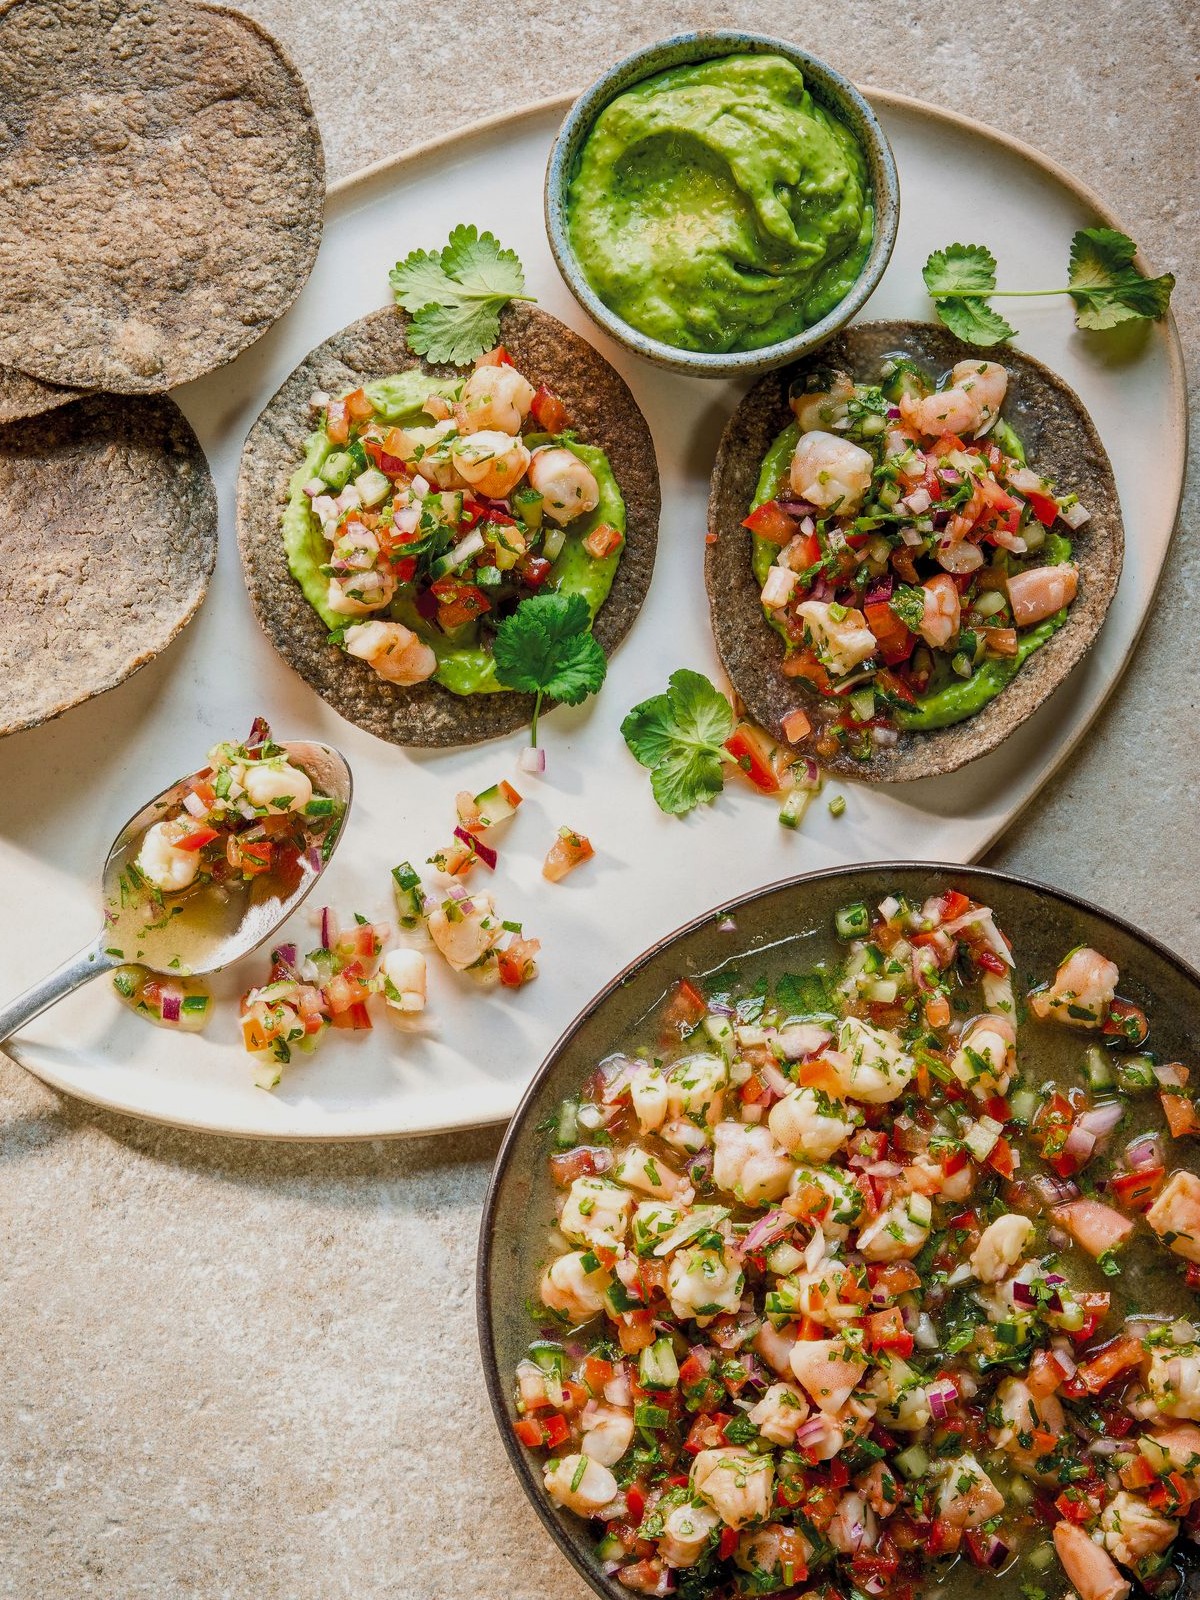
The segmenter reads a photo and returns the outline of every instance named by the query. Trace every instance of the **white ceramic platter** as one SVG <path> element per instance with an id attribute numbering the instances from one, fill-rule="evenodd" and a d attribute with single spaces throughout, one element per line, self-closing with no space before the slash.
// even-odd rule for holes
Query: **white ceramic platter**
<path id="1" fill-rule="evenodd" d="M 885 857 L 971 861 L 1003 830 L 1083 734 L 1123 669 L 1145 617 L 1176 517 L 1185 459 L 1182 363 L 1173 327 L 1149 327 L 1121 340 L 1078 335 L 1065 299 L 1016 302 L 1021 345 L 1064 375 L 1088 404 L 1116 468 L 1128 532 L 1126 569 L 1108 622 L 1092 655 L 1039 713 L 994 754 L 947 778 L 892 788 L 848 787 L 845 815 L 834 819 L 820 800 L 795 836 L 778 826 L 772 803 L 734 785 L 715 806 L 681 821 L 662 816 L 617 730 L 626 711 L 686 664 L 718 676 L 702 580 L 706 488 L 718 437 L 740 391 L 732 385 L 682 379 L 637 362 L 592 330 L 554 271 L 542 224 L 542 177 L 552 138 L 568 102 L 563 98 L 380 165 L 334 188 L 316 271 L 293 311 L 236 363 L 177 393 L 210 458 L 220 495 L 221 549 L 212 590 L 198 618 L 168 653 L 119 688 L 0 746 L 0 988 L 18 992 L 79 947 L 96 931 L 98 870 L 107 843 L 137 803 L 201 761 L 207 748 L 265 713 L 279 737 L 323 738 L 344 750 L 357 779 L 354 815 L 321 897 L 344 913 L 389 914 L 389 867 L 404 857 L 420 862 L 450 837 L 455 791 L 513 778 L 528 798 L 503 839 L 494 890 L 500 912 L 543 940 L 541 977 L 521 993 L 482 994 L 433 960 L 427 1019 L 410 1028 L 381 1015 L 372 1034 L 333 1034 L 271 1094 L 256 1089 L 237 1035 L 234 997 L 265 973 L 265 953 L 221 975 L 218 1015 L 203 1036 L 168 1035 L 125 1012 L 101 980 L 43 1016 L 8 1047 L 14 1058 L 52 1084 L 106 1106 L 193 1128 L 264 1137 L 367 1137 L 457 1128 L 506 1119 L 542 1056 L 587 998 L 642 949 L 714 903 L 800 870 Z M 657 569 L 644 609 L 596 701 L 544 720 L 550 770 L 543 781 L 517 775 L 518 737 L 449 752 L 400 751 L 339 720 L 273 653 L 252 619 L 234 540 L 234 491 L 242 440 L 260 408 L 310 347 L 388 298 L 387 268 L 414 246 L 438 247 L 456 222 L 475 221 L 518 250 L 539 303 L 591 338 L 626 376 L 653 429 L 662 476 L 663 512 Z M 868 315 L 927 318 L 919 270 L 930 249 L 960 239 L 990 244 L 1013 286 L 1064 283 L 1071 232 L 1104 218 L 1098 203 L 1051 163 L 1013 142 L 909 100 L 872 93 L 894 147 L 903 190 L 899 244 Z M 598 856 L 559 886 L 540 878 L 541 859 L 562 823 L 589 834 Z M 318 942 L 306 921 L 289 932 L 304 949 Z"/>

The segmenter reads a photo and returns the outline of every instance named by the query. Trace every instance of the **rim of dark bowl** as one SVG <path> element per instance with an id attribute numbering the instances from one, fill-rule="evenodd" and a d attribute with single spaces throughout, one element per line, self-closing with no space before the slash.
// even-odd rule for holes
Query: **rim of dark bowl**
<path id="1" fill-rule="evenodd" d="M 819 58 L 776 36 L 730 29 L 679 33 L 637 50 L 616 63 L 575 100 L 556 135 L 547 166 L 544 190 L 544 217 L 551 250 L 562 277 L 579 304 L 602 330 L 631 352 L 676 372 L 713 378 L 754 375 L 787 364 L 815 350 L 860 311 L 878 285 L 893 253 L 899 224 L 900 188 L 893 151 L 878 117 L 860 90 L 845 76 Z M 671 67 L 736 54 L 780 54 L 801 68 L 812 97 L 846 121 L 865 154 L 875 207 L 875 227 L 870 252 L 852 288 L 823 319 L 787 339 L 757 349 L 721 353 L 684 350 L 642 333 L 611 310 L 594 291 L 571 246 L 566 210 L 566 194 L 580 148 L 602 110 L 622 91 Z"/>
<path id="2" fill-rule="evenodd" d="M 548 1074 L 592 1013 L 667 947 L 762 897 L 830 879 L 872 873 L 924 873 L 963 877 L 968 874 L 1048 896 L 1069 909 L 1098 917 L 1144 945 L 1200 990 L 1200 973 L 1166 944 L 1131 921 L 1087 899 L 1032 878 L 994 868 L 959 863 L 881 860 L 818 869 L 780 879 L 732 898 L 694 918 L 649 946 L 597 992 L 563 1031 L 537 1069 L 507 1127 L 490 1179 L 481 1218 L 476 1271 L 476 1326 L 486 1388 L 493 1416 L 515 1475 L 545 1528 L 570 1564 L 602 1600 L 615 1600 L 627 1591 L 599 1579 L 584 1559 L 580 1549 L 588 1524 L 580 1520 L 579 1539 L 572 1539 L 557 1520 L 528 1452 L 517 1442 L 509 1417 L 508 1388 L 499 1371 L 495 1355 L 490 1298 L 494 1215 L 518 1136 Z"/>

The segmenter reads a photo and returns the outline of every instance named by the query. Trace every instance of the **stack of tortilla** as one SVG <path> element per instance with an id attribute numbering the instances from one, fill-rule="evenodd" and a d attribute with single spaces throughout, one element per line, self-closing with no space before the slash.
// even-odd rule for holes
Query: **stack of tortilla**
<path id="1" fill-rule="evenodd" d="M 204 599 L 216 552 L 216 501 L 205 457 L 187 421 L 165 391 L 231 361 L 288 309 L 310 274 L 320 240 L 324 199 L 324 154 L 307 90 L 287 55 L 255 22 L 222 7 L 183 0 L 13 0 L 0 11 L 0 622 L 0 735 L 34 725 L 116 684 L 164 649 Z"/>

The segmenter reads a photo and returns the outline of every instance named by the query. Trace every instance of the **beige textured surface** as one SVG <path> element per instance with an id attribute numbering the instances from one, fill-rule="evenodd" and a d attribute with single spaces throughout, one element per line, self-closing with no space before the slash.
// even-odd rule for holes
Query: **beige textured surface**
<path id="1" fill-rule="evenodd" d="M 144 1129 L 64 1101 L 4 1066 L 0 1118 L 0 1595 L 29 1599 L 384 1600 L 584 1600 L 584 1591 L 519 1498 L 494 1434 L 478 1375 L 472 1312 L 473 1237 L 495 1135 L 338 1151 L 241 1146 Z M 900 8 L 862 0 L 777 6 L 615 5 L 588 11 L 562 0 L 521 11 L 474 4 L 421 12 L 358 1 L 258 0 L 247 9 L 280 36 L 312 87 L 333 177 L 471 116 L 573 84 L 638 41 L 701 21 L 777 27 L 858 78 L 964 107 L 1044 147 L 1096 187 L 1133 227 L 1154 264 L 1188 274 L 1176 299 L 1185 337 L 1196 350 L 1199 158 L 1195 120 L 1200 20 L 1189 0 L 1011 1 L 982 29 L 978 7 L 919 0 Z M 1083 892 L 1129 914 L 1200 962 L 1197 898 L 1182 841 L 1195 840 L 1199 663 L 1193 618 L 1200 599 L 1194 488 L 1143 650 L 1089 742 L 992 858 Z"/>

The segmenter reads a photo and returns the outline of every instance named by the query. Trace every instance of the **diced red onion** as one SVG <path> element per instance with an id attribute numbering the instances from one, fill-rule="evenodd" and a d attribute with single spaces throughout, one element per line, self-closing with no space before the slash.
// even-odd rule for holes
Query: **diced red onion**
<path id="1" fill-rule="evenodd" d="M 737 932 L 737 924 L 734 918 L 730 916 L 721 919 L 716 926 L 718 932 L 727 933 Z M 730 1008 L 728 1013 L 723 1014 L 732 1014 L 732 1008 Z M 710 1006 L 710 1009 L 715 1010 L 716 1006 Z"/>
<path id="2" fill-rule="evenodd" d="M 1094 1140 L 1098 1141 L 1108 1136 L 1118 1125 L 1124 1113 L 1124 1108 L 1119 1102 L 1113 1101 L 1090 1110 L 1080 1115 L 1075 1126 L 1087 1132 Z"/>
<path id="3" fill-rule="evenodd" d="M 274 961 L 291 969 L 295 968 L 297 960 L 297 947 L 293 944 L 286 944 L 278 947 L 272 952 Z"/>
<path id="4" fill-rule="evenodd" d="M 602 1064 L 601 1070 L 605 1077 L 602 1099 L 606 1105 L 611 1105 L 623 1096 L 638 1069 L 640 1063 L 625 1056 L 617 1056 Z"/>
<path id="5" fill-rule="evenodd" d="M 336 916 L 331 908 L 325 907 L 319 912 L 321 944 L 323 949 L 331 949 L 337 940 L 338 934 Z"/>
<path id="6" fill-rule="evenodd" d="M 176 989 L 162 989 L 161 994 L 161 1012 L 162 1020 L 166 1022 L 175 1023 L 180 1020 L 181 1010 L 181 994 Z"/>
<path id="7" fill-rule="evenodd" d="M 1059 514 L 1062 520 L 1073 530 L 1077 530 L 1090 520 L 1092 514 L 1081 504 L 1077 502 L 1067 508 L 1060 508 Z"/>
<path id="8" fill-rule="evenodd" d="M 810 516 L 819 514 L 819 508 L 813 503 L 805 499 L 789 495 L 777 497 L 776 504 L 790 516 L 799 517 Z"/>
<path id="9" fill-rule="evenodd" d="M 544 749 L 537 747 L 527 747 L 522 750 L 518 760 L 518 768 L 523 772 L 533 774 L 543 774 L 546 769 L 546 757 Z"/>
<path id="10" fill-rule="evenodd" d="M 1036 1309 L 1038 1305 L 1037 1297 L 1029 1284 L 1017 1280 L 1012 1283 L 1013 1302 L 1028 1309 Z M 1055 1313 L 1060 1313 L 1063 1309 L 1062 1301 L 1056 1290 L 1052 1290 L 1049 1298 L 1046 1302 L 1046 1308 Z"/>
<path id="11" fill-rule="evenodd" d="M 1009 1547 L 994 1534 L 985 1537 L 982 1552 L 983 1559 L 987 1566 L 995 1570 L 1003 1566 L 1010 1553 Z"/>
<path id="12" fill-rule="evenodd" d="M 954 1384 L 948 1380 L 940 1380 L 927 1388 L 926 1393 L 933 1418 L 938 1421 L 944 1421 L 958 1401 L 958 1391 Z"/>
<path id="13" fill-rule="evenodd" d="M 1067 1180 L 1058 1178 L 1048 1173 L 1036 1173 L 1031 1175 L 1030 1181 L 1045 1206 L 1056 1206 L 1078 1198 L 1080 1193 L 1078 1187 Z"/>
<path id="14" fill-rule="evenodd" d="M 1184 1088 L 1188 1080 L 1188 1070 L 1179 1063 L 1153 1063 L 1153 1070 L 1156 1080 L 1160 1086 L 1169 1090 Z"/>
<path id="15" fill-rule="evenodd" d="M 306 862 L 314 873 L 320 873 L 323 866 L 321 850 L 318 846 L 312 845 L 306 850 L 305 855 Z"/>
<path id="16" fill-rule="evenodd" d="M 760 1074 L 764 1082 L 779 1099 L 785 1096 L 791 1091 L 793 1084 L 772 1061 L 760 1067 Z"/>
<path id="17" fill-rule="evenodd" d="M 1127 1145 L 1125 1155 L 1131 1168 L 1138 1169 L 1160 1165 L 1164 1163 L 1164 1154 L 1162 1144 L 1158 1135 L 1151 1133 L 1138 1136 Z"/>
<path id="18" fill-rule="evenodd" d="M 742 1241 L 742 1248 L 744 1253 L 755 1253 L 781 1238 L 794 1227 L 794 1220 L 786 1211 L 776 1210 L 755 1221 Z"/>
<path id="19" fill-rule="evenodd" d="M 270 741 L 270 729 L 266 720 L 260 716 L 256 716 L 253 720 L 249 734 L 245 742 L 245 746 L 248 751 L 253 751 Z"/>
<path id="20" fill-rule="evenodd" d="M 950 487 L 956 487 L 962 484 L 963 480 L 962 474 L 956 469 L 951 467 L 938 469 L 937 476 L 943 485 Z"/>
<path id="21" fill-rule="evenodd" d="M 1067 1136 L 1063 1146 L 1063 1155 L 1073 1161 L 1077 1166 L 1081 1166 L 1091 1159 L 1096 1147 L 1096 1136 L 1083 1126 L 1081 1119 L 1073 1125 Z"/>
<path id="22" fill-rule="evenodd" d="M 808 1452 L 815 1460 L 830 1460 L 840 1452 L 844 1438 L 843 1431 L 830 1417 L 822 1413 L 809 1419 L 800 1426 L 795 1437 L 796 1448 Z"/>
<path id="23" fill-rule="evenodd" d="M 904 1169 L 902 1165 L 894 1161 L 880 1160 L 871 1163 L 865 1170 L 872 1176 L 878 1178 L 892 1178 L 900 1176 Z"/>
<path id="24" fill-rule="evenodd" d="M 199 796 L 193 791 L 189 791 L 183 798 L 182 804 L 191 816 L 195 818 L 204 818 L 207 814 L 207 808 Z"/>
<path id="25" fill-rule="evenodd" d="M 932 526 L 935 531 L 943 531 L 947 526 L 950 520 L 952 514 L 950 510 L 945 508 L 941 508 L 934 511 L 931 518 Z"/>
<path id="26" fill-rule="evenodd" d="M 875 580 L 869 585 L 865 595 L 865 602 L 870 603 L 888 602 L 892 597 L 895 585 L 894 577 L 889 573 L 884 576 Z"/>
<path id="27" fill-rule="evenodd" d="M 312 410 L 322 410 L 329 404 L 331 396 L 326 392 L 318 389 L 313 391 L 310 395 L 309 400 L 309 405 Z"/>
<path id="28" fill-rule="evenodd" d="M 465 829 L 461 825 L 455 827 L 453 831 L 456 838 L 474 852 L 486 867 L 494 871 L 498 861 L 498 854 L 496 850 Z"/>

